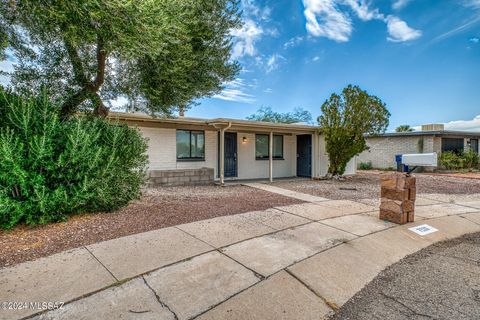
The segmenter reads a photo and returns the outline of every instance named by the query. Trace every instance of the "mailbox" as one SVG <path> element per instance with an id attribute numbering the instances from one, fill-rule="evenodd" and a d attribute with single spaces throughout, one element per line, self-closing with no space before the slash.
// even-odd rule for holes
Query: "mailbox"
<path id="1" fill-rule="evenodd" d="M 407 166 L 414 167 L 420 167 L 418 166 L 427 167 L 437 167 L 438 165 L 438 158 L 437 153 L 423 153 L 421 154 L 403 154 L 402 157 L 402 164 Z"/>

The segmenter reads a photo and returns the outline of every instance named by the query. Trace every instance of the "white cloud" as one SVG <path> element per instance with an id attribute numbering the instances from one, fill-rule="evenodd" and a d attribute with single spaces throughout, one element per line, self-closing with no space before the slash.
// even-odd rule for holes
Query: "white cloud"
<path id="1" fill-rule="evenodd" d="M 273 91 L 273 89 L 269 88 L 266 89 L 262 92 L 268 93 L 272 93 Z"/>
<path id="2" fill-rule="evenodd" d="M 420 37 L 422 33 L 408 26 L 407 23 L 395 16 L 391 15 L 387 17 L 376 8 L 371 8 L 366 0 L 303 0 L 304 8 L 304 14 L 307 21 L 306 28 L 309 34 L 318 37 L 324 37 L 339 42 L 345 42 L 349 41 L 353 28 L 353 23 L 345 7 L 352 11 L 361 21 L 379 20 L 387 23 L 387 30 L 389 34 L 387 40 L 395 42 L 411 41 Z"/>
<path id="3" fill-rule="evenodd" d="M 282 60 L 286 60 L 284 57 L 278 54 L 273 54 L 267 59 L 266 64 L 266 72 L 269 73 L 277 69 L 279 65 Z"/>
<path id="4" fill-rule="evenodd" d="M 243 27 L 239 29 L 235 29 L 230 32 L 236 39 L 235 43 L 232 50 L 232 58 L 237 59 L 242 57 L 246 55 L 252 56 L 256 55 L 255 42 L 260 39 L 263 33 L 263 29 L 252 20 L 248 19 L 244 23 Z"/>
<path id="5" fill-rule="evenodd" d="M 466 30 L 467 30 L 480 21 L 480 17 L 476 17 L 476 18 L 450 30 L 436 37 L 431 41 L 433 42 L 440 41 L 455 35 Z"/>
<path id="6" fill-rule="evenodd" d="M 318 56 L 316 56 L 311 60 L 315 62 L 319 60 L 321 58 Z"/>
<path id="7" fill-rule="evenodd" d="M 392 3 L 392 8 L 396 10 L 399 10 L 405 7 L 412 0 L 395 0 L 393 4 Z"/>
<path id="8" fill-rule="evenodd" d="M 261 8 L 253 3 L 255 2 L 254 1 L 248 0 L 242 0 L 241 3 L 242 8 L 245 14 L 248 16 L 254 17 L 258 19 L 267 21 L 270 20 L 271 12 L 271 8 L 267 6 L 263 7 L 265 8 Z"/>
<path id="9" fill-rule="evenodd" d="M 324 37 L 339 42 L 345 42 L 349 40 L 352 30 L 352 24 L 351 20 L 346 13 L 341 12 L 338 8 L 335 0 L 303 0 L 304 8 L 305 6 L 304 14 L 307 21 L 306 28 L 311 35 L 318 37 Z"/>
<path id="10" fill-rule="evenodd" d="M 480 115 L 477 115 L 477 116 L 470 120 L 461 120 L 451 121 L 447 123 L 445 123 L 445 130 L 450 130 L 473 131 L 480 132 Z"/>
<path id="11" fill-rule="evenodd" d="M 473 37 L 469 39 L 469 42 L 474 43 L 476 44 L 480 42 L 480 38 L 476 37 Z"/>
<path id="12" fill-rule="evenodd" d="M 301 43 L 304 39 L 304 37 L 302 36 L 297 36 L 288 40 L 284 45 L 284 49 L 287 49 L 295 47 Z"/>
<path id="13" fill-rule="evenodd" d="M 219 94 L 213 96 L 213 98 L 228 101 L 238 102 L 245 103 L 251 103 L 255 102 L 255 96 L 246 92 L 249 88 L 253 88 L 256 86 L 253 84 L 249 84 L 244 80 L 246 79 L 238 78 L 230 82 L 225 85 L 225 89 Z"/>
<path id="14" fill-rule="evenodd" d="M 402 42 L 414 40 L 422 36 L 422 32 L 414 29 L 408 26 L 406 22 L 394 16 L 388 16 L 386 19 L 388 32 L 389 34 L 388 40 L 394 42 Z"/>
<path id="15" fill-rule="evenodd" d="M 365 1 L 366 0 L 343 0 L 343 4 L 350 6 L 350 7 L 359 18 L 364 21 L 369 21 L 374 19 L 378 20 L 382 20 L 384 19 L 384 15 L 380 13 L 378 9 L 370 9 L 368 5 Z"/>
<path id="16" fill-rule="evenodd" d="M 480 8 L 480 0 L 464 0 L 463 3 L 465 6 L 470 7 L 476 8 Z"/>

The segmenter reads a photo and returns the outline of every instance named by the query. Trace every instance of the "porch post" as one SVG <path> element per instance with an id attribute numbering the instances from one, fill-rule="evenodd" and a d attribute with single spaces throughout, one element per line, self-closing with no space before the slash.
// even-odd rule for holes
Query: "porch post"
<path id="1" fill-rule="evenodd" d="M 219 160 L 220 165 L 219 172 L 220 181 L 221 185 L 224 185 L 224 153 L 225 149 L 224 142 L 224 138 L 225 128 L 221 128 L 223 129 L 220 129 L 220 146 L 219 151 L 220 149 L 219 155 L 220 159 Z"/>
<path id="2" fill-rule="evenodd" d="M 269 141 L 269 181 L 272 182 L 273 182 L 273 132 L 270 132 Z"/>

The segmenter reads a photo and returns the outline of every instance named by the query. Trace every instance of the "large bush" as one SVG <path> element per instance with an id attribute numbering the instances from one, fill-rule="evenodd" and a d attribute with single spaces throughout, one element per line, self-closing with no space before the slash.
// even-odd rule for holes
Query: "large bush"
<path id="1" fill-rule="evenodd" d="M 63 122 L 59 119 L 60 107 L 49 101 L 45 94 L 35 97 L 21 97 L 8 92 L 0 91 L 0 227 L 10 228 L 19 223 L 38 224 L 65 220 L 69 215 L 85 212 L 108 211 L 118 209 L 140 195 L 140 189 L 144 181 L 147 160 L 146 153 L 146 142 L 137 129 L 84 115 Z"/>
<path id="2" fill-rule="evenodd" d="M 448 152 L 443 152 L 440 156 L 440 165 L 448 170 L 471 169 L 477 169 L 479 165 L 479 158 L 478 154 L 471 150 L 458 154 L 450 151 Z"/>

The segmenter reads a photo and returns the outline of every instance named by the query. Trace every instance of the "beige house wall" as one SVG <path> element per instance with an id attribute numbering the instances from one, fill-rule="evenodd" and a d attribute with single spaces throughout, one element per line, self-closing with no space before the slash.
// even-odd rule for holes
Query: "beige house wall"
<path id="1" fill-rule="evenodd" d="M 441 149 L 441 138 L 437 138 L 433 136 L 404 136 L 402 137 L 371 137 L 367 138 L 367 143 L 369 150 L 362 152 L 357 159 L 357 164 L 371 162 L 373 167 L 381 169 L 396 168 L 395 155 L 399 154 L 414 153 L 424 153 L 439 152 Z"/>
<path id="2" fill-rule="evenodd" d="M 217 179 L 218 161 L 218 131 L 205 130 L 205 161 L 177 161 L 176 156 L 176 128 L 144 127 L 139 126 L 139 129 L 148 140 L 148 148 L 147 153 L 149 161 L 149 170 L 172 170 L 191 169 L 210 168 L 214 169 L 214 175 Z M 269 174 L 269 161 L 265 160 L 256 160 L 255 155 L 255 133 L 238 131 L 237 134 L 238 159 L 237 157 L 238 171 L 238 177 L 235 179 L 249 179 L 268 178 Z M 296 177 L 296 144 L 297 138 L 295 134 L 284 134 L 284 160 L 273 160 L 273 178 L 292 177 Z M 325 150 L 325 142 L 323 136 L 316 134 L 312 136 L 312 176 L 323 176 L 327 173 L 328 167 L 328 156 Z M 356 159 L 352 159 L 347 167 L 346 175 L 351 175 L 356 173 Z M 246 142 L 243 141 L 245 136 Z"/>

